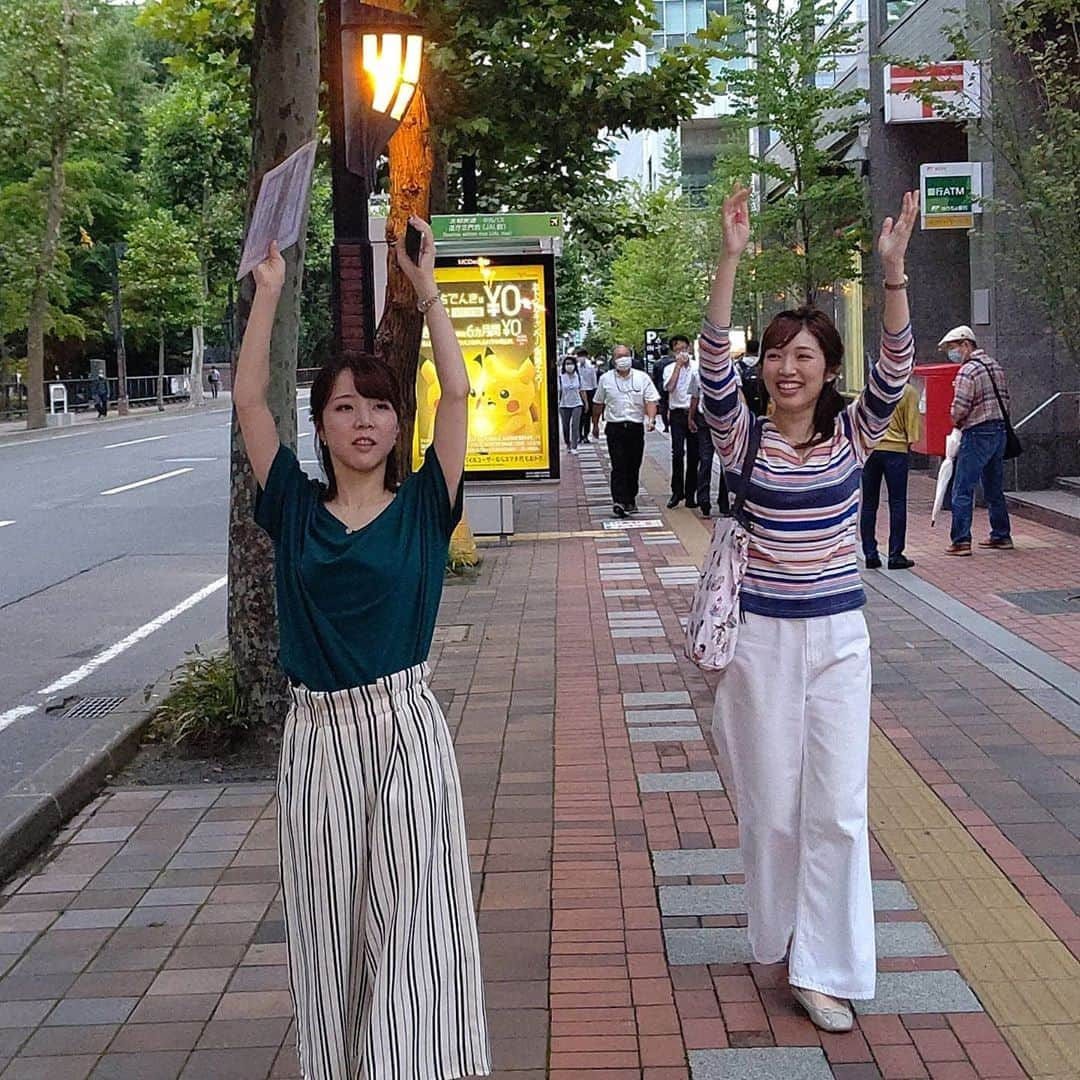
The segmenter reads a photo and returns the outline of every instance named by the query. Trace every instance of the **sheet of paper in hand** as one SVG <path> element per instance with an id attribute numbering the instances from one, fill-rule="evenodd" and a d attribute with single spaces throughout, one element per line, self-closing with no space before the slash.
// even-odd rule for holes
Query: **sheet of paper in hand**
<path id="1" fill-rule="evenodd" d="M 280 252 L 297 242 L 306 223 L 311 183 L 317 140 L 313 140 L 299 149 L 281 164 L 265 174 L 261 183 L 259 194 L 247 235 L 237 280 L 241 280 L 268 256 L 271 242 L 276 240 Z"/>

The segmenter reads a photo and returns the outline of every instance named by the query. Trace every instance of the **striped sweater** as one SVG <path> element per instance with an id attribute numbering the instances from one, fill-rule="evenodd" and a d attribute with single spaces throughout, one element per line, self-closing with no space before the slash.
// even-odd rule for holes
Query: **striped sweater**
<path id="1" fill-rule="evenodd" d="M 910 376 L 915 350 L 910 326 L 897 334 L 884 334 L 879 361 L 873 366 L 865 391 L 838 416 L 832 439 L 815 445 L 804 461 L 770 421 L 764 420 L 761 446 L 750 480 L 745 506 L 750 526 L 750 559 L 740 595 L 743 609 L 752 613 L 783 618 L 810 618 L 852 610 L 866 603 L 855 557 L 862 465 L 884 434 Z M 728 330 L 705 323 L 700 340 L 701 406 L 732 490 L 738 491 L 752 417 L 740 391 L 731 360 Z"/>

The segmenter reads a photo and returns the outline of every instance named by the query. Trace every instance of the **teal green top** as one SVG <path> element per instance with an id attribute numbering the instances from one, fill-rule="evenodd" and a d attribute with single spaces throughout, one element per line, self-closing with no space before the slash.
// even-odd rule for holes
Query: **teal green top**
<path id="1" fill-rule="evenodd" d="M 460 485 L 452 507 L 443 472 L 433 447 L 429 449 L 422 467 L 404 481 L 391 504 L 368 525 L 353 533 L 323 505 L 324 486 L 304 474 L 293 451 L 281 445 L 272 464 L 265 487 L 257 493 L 255 520 L 273 539 L 276 557 L 275 574 L 280 641 L 280 665 L 292 681 L 325 693 L 369 684 L 427 660 L 442 592 L 450 536 L 463 511 Z"/>

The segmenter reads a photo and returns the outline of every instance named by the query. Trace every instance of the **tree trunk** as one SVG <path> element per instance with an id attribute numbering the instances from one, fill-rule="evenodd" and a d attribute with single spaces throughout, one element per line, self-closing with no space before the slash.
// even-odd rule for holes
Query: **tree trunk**
<path id="1" fill-rule="evenodd" d="M 166 331 L 163 323 L 159 328 L 158 370 L 157 379 L 157 407 L 158 411 L 164 411 L 164 381 L 165 377 Z"/>
<path id="2" fill-rule="evenodd" d="M 386 301 L 383 315 L 376 333 L 375 353 L 396 367 L 401 386 L 403 411 L 399 447 L 399 460 L 411 463 L 413 430 L 416 407 L 416 376 L 423 326 L 423 316 L 417 311 L 414 290 L 397 265 L 395 256 L 389 251 Z M 390 180 L 390 207 L 389 228 L 398 235 L 403 235 L 410 215 L 416 215 L 427 219 L 430 213 L 431 183 L 434 160 L 427 106 L 422 92 L 418 91 L 403 122 L 389 144 Z"/>
<path id="3" fill-rule="evenodd" d="M 203 368 L 205 345 L 205 328 L 201 325 L 193 325 L 191 329 L 192 337 L 192 356 L 190 374 L 190 403 L 195 406 L 201 406 L 203 402 Z"/>
<path id="4" fill-rule="evenodd" d="M 35 269 L 29 309 L 27 345 L 28 369 L 27 375 L 28 405 L 27 428 L 32 429 L 45 427 L 44 362 L 44 342 L 48 308 L 48 283 L 54 267 L 59 244 L 65 193 L 65 166 L 68 143 L 67 132 L 61 127 L 54 139 L 51 151 L 50 177 L 46 203 L 46 220 L 41 249 Z M 60 58 L 58 96 L 62 102 L 67 96 L 68 53 L 71 46 L 74 26 L 74 12 L 69 0 L 62 0 L 60 32 L 57 36 L 56 47 Z"/>
<path id="5" fill-rule="evenodd" d="M 46 425 L 44 343 L 49 301 L 49 279 L 53 271 L 59 244 L 65 189 L 65 177 L 64 168 L 68 141 L 65 136 L 57 140 L 53 147 L 46 207 L 46 222 L 39 259 L 35 268 L 30 301 L 27 336 L 28 369 L 27 373 L 28 411 L 27 427 L 31 429 L 42 428 Z"/>
<path id="6" fill-rule="evenodd" d="M 255 721 L 280 725 L 288 705 L 287 681 L 277 665 L 278 640 L 273 578 L 273 551 L 268 538 L 253 520 L 255 484 L 234 412 L 232 430 L 228 574 L 228 633 L 238 690 L 248 716 Z M 253 143 L 248 195 L 248 223 L 263 174 L 317 135 L 320 70 L 318 0 L 259 0 L 256 4 L 252 71 Z M 269 402 L 283 444 L 296 447 L 296 363 L 300 321 L 299 305 L 306 237 L 302 231 L 300 242 L 285 253 L 288 275 L 278 308 L 271 348 Z M 238 329 L 243 332 L 255 290 L 250 275 L 241 288 L 238 310 Z"/>

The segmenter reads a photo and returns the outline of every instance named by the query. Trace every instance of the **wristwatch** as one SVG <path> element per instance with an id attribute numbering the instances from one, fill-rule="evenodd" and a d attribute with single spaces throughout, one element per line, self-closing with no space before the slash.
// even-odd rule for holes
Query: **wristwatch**
<path id="1" fill-rule="evenodd" d="M 425 314 L 437 303 L 441 303 L 442 297 L 441 292 L 437 292 L 431 296 L 417 302 L 417 309 L 420 313 Z"/>
<path id="2" fill-rule="evenodd" d="M 905 273 L 901 282 L 897 283 L 891 283 L 887 281 L 883 282 L 884 288 L 887 290 L 897 291 L 907 289 L 909 282 L 909 276 Z"/>

